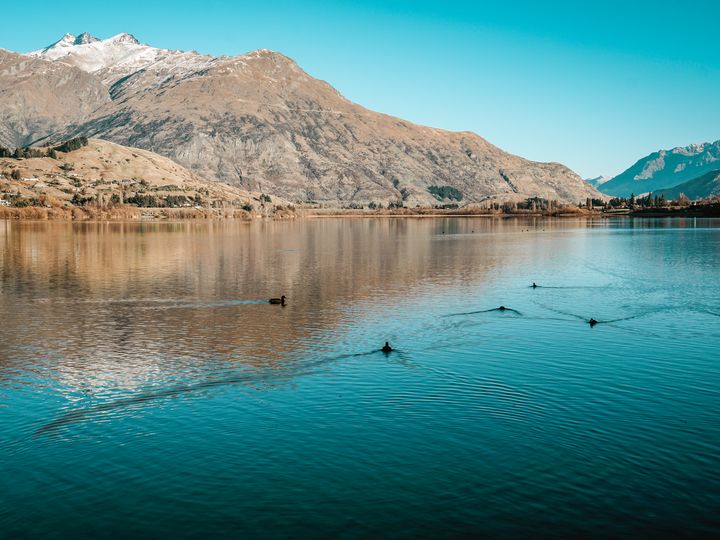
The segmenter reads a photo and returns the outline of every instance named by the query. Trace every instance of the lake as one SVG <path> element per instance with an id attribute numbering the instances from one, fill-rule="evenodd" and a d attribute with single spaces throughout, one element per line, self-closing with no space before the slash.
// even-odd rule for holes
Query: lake
<path id="1" fill-rule="evenodd" d="M 78 223 L 0 222 L 0 537 L 258 538 L 685 537 L 720 536 L 720 220 L 583 220 L 456 218 L 400 219 L 331 219 L 280 222 Z M 268 297 L 288 295 L 286 307 L 268 304 Z M 378 351 L 387 340 L 396 350 L 388 354 Z"/>

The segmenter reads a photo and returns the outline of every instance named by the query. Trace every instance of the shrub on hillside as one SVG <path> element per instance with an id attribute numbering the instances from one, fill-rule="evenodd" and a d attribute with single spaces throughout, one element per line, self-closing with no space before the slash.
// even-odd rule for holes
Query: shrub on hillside
<path id="1" fill-rule="evenodd" d="M 463 198 L 463 194 L 457 189 L 451 186 L 431 186 L 427 188 L 428 192 L 434 196 L 437 199 L 441 201 L 444 200 L 452 200 L 461 201 Z"/>
<path id="2" fill-rule="evenodd" d="M 126 203 L 130 205 L 141 207 L 150 208 L 154 208 L 158 207 L 165 206 L 165 201 L 160 202 L 157 196 L 144 193 L 136 193 L 136 194 L 126 199 Z"/>
<path id="3" fill-rule="evenodd" d="M 54 150 L 67 153 L 77 150 L 88 145 L 88 138 L 83 136 L 71 139 L 54 148 Z"/>
<path id="4" fill-rule="evenodd" d="M 71 203 L 75 206 L 84 206 L 91 202 L 93 199 L 93 197 L 87 196 L 77 193 L 76 193 L 71 200 Z"/>
<path id="5" fill-rule="evenodd" d="M 173 208 L 185 207 L 190 206 L 194 203 L 194 199 L 192 199 L 185 195 L 169 195 L 165 197 L 165 201 L 167 206 Z"/>

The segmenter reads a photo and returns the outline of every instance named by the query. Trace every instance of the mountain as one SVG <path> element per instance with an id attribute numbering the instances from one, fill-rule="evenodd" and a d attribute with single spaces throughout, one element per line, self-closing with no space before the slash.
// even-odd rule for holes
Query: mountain
<path id="1" fill-rule="evenodd" d="M 265 49 L 233 57 L 217 57 L 151 47 L 124 33 L 102 41 L 86 33 L 79 37 L 68 34 L 51 46 L 11 60 L 24 63 L 24 73 L 42 76 L 53 70 L 76 82 L 74 86 L 82 98 L 63 107 L 45 106 L 36 114 L 14 109 L 7 115 L 7 128 L 0 135 L 0 144 L 15 144 L 46 135 L 55 140 L 81 136 L 96 137 L 157 152 L 211 180 L 278 195 L 297 203 L 318 202 L 331 206 L 402 201 L 409 206 L 447 203 L 442 194 L 450 194 L 468 204 L 494 198 L 502 201 L 538 197 L 575 203 L 600 194 L 562 164 L 533 162 L 502 151 L 474 133 L 447 131 L 418 125 L 369 110 L 347 100 L 329 84 L 311 77 L 288 57 Z M 19 93 L 13 78 L 12 72 L 0 71 L 0 111 Z M 42 103 L 49 96 L 25 86 L 23 100 Z M 72 99 L 60 88 L 62 99 Z"/>
<path id="2" fill-rule="evenodd" d="M 605 176 L 598 176 L 598 177 L 587 179 L 585 179 L 585 182 L 596 188 L 609 181 L 613 177 Z"/>
<path id="3" fill-rule="evenodd" d="M 49 148 L 33 149 L 33 157 L 19 159 L 11 158 L 0 158 L 0 198 L 6 200 L 18 198 L 29 200 L 43 196 L 61 206 L 102 199 L 106 203 L 114 199 L 118 202 L 143 206 L 210 207 L 241 207 L 251 204 L 258 206 L 260 194 L 247 192 L 238 188 L 206 180 L 165 157 L 140 149 L 126 147 L 102 140 L 90 139 L 87 144 L 71 151 L 56 151 L 54 158 L 50 157 Z M 57 148 L 68 149 L 62 145 Z"/>
<path id="4" fill-rule="evenodd" d="M 631 167 L 616 177 L 600 186 L 600 191 L 609 195 L 626 197 L 633 193 L 638 194 L 661 189 L 667 189 L 693 179 L 712 170 L 720 168 L 720 140 L 713 143 L 704 143 L 655 152 L 639 160 Z"/>
<path id="5" fill-rule="evenodd" d="M 142 71 L 152 73 L 157 77 L 156 84 L 172 76 L 179 79 L 196 73 L 217 59 L 194 52 L 174 51 L 156 48 L 141 44 L 132 34 L 122 33 L 102 41 L 86 32 L 77 37 L 67 33 L 61 40 L 46 48 L 29 53 L 28 56 L 74 66 L 93 75 L 109 88 L 126 77 Z"/>
<path id="6" fill-rule="evenodd" d="M 63 126 L 74 124 L 91 116 L 93 112 L 111 100 L 105 85 L 91 74 L 72 66 L 61 63 L 51 63 L 35 57 L 22 55 L 0 49 L 0 144 L 8 146 L 26 146 Z"/>
<path id="7" fill-rule="evenodd" d="M 667 199 L 671 200 L 675 200 L 682 194 L 686 195 L 689 199 L 694 200 L 702 199 L 710 197 L 720 196 L 720 170 L 714 170 L 689 181 L 680 184 L 669 188 L 655 190 L 654 193 L 659 195 L 664 193 Z"/>

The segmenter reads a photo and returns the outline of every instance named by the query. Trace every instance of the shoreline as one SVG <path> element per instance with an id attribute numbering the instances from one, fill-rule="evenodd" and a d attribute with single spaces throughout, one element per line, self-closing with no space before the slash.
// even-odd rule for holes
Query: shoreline
<path id="1" fill-rule="evenodd" d="M 337 210 L 317 211 L 317 209 L 291 209 L 280 207 L 274 211 L 259 213 L 252 213 L 235 209 L 203 209 L 118 207 L 113 209 L 49 208 L 35 207 L 14 208 L 10 207 L 0 207 L 0 221 L 104 222 L 128 222 L 149 223 L 183 221 L 242 221 L 250 223 L 260 220 L 272 220 L 276 221 L 300 219 L 358 218 L 387 218 L 391 219 L 410 218 L 420 219 L 447 218 L 522 219 L 532 218 L 554 219 L 669 218 L 720 218 L 720 208 L 713 207 L 707 208 L 698 206 L 694 212 L 688 208 L 646 211 L 607 212 L 582 210 L 575 212 L 539 213 L 507 213 L 434 209 L 401 209 L 390 211 Z"/>

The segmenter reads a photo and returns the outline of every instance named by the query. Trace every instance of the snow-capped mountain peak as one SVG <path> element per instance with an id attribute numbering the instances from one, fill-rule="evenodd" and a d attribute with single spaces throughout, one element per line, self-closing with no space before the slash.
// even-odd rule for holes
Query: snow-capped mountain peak
<path id="1" fill-rule="evenodd" d="M 52 61 L 60 61 L 77 67 L 87 72 L 93 73 L 109 70 L 114 72 L 120 70 L 126 74 L 151 64 L 164 55 L 167 51 L 140 44 L 136 38 L 128 33 L 121 33 L 106 39 L 101 40 L 86 32 L 77 37 L 72 34 L 66 34 L 62 39 L 50 46 L 40 50 L 29 53 L 29 55 Z"/>
<path id="2" fill-rule="evenodd" d="M 73 46 L 77 38 L 74 34 L 66 33 L 61 39 L 55 42 L 41 50 L 36 52 L 47 52 L 53 50 L 69 48 Z"/>
<path id="3" fill-rule="evenodd" d="M 78 36 L 67 34 L 55 43 L 46 48 L 28 53 L 28 55 L 50 61 L 68 64 L 95 75 L 109 88 L 122 79 L 127 79 L 130 75 L 144 71 L 154 73 L 159 84 L 169 77 L 178 77 L 189 76 L 213 62 L 213 57 L 202 55 L 195 52 L 172 51 L 143 44 L 130 33 L 121 33 L 105 39 L 99 39 L 86 32 Z"/>
<path id="4" fill-rule="evenodd" d="M 75 46 L 101 41 L 87 32 L 84 32 L 77 36 L 68 32 L 59 40 L 41 50 L 30 54 L 34 54 L 38 55 L 44 53 L 54 54 L 50 51 L 59 51 L 64 50 L 65 52 Z"/>
<path id="5" fill-rule="evenodd" d="M 140 43 L 132 34 L 126 33 L 120 33 L 104 41 L 110 43 L 125 43 L 137 45 L 140 45 Z"/>
<path id="6" fill-rule="evenodd" d="M 80 45 L 87 44 L 100 41 L 99 39 L 93 36 L 87 32 L 83 32 L 83 33 L 76 37 L 73 42 L 73 45 Z M 70 33 L 65 35 L 70 36 Z"/>

